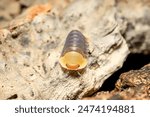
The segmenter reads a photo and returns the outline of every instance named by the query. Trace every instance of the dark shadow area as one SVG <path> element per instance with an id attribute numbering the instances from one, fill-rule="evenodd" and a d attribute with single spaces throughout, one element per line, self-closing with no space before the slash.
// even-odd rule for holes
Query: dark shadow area
<path id="1" fill-rule="evenodd" d="M 110 91 L 114 89 L 115 87 L 115 85 L 116 81 L 120 78 L 118 77 L 123 73 L 131 70 L 135 70 L 139 69 L 145 65 L 149 63 L 150 63 L 150 55 L 136 54 L 130 54 L 127 58 L 125 62 L 124 63 L 123 67 L 119 70 L 117 71 L 103 83 L 102 87 L 98 90 L 101 91 Z"/>
<path id="2" fill-rule="evenodd" d="M 18 95 L 16 94 L 12 95 L 11 97 L 7 98 L 7 100 L 16 99 L 18 98 Z"/>

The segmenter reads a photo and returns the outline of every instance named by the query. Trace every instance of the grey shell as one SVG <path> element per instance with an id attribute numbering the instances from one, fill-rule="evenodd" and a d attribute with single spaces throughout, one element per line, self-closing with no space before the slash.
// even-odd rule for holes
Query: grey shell
<path id="1" fill-rule="evenodd" d="M 72 30 L 68 35 L 66 39 L 65 43 L 61 56 L 62 56 L 66 53 L 71 51 L 75 51 L 80 53 L 81 54 L 85 57 L 88 57 L 86 56 L 87 54 L 87 45 L 88 47 L 87 42 L 85 38 L 81 32 L 77 30 Z"/>

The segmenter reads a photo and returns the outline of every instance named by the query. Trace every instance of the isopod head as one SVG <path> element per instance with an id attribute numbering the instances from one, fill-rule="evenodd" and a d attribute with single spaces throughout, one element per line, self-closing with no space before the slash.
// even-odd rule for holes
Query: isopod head
<path id="1" fill-rule="evenodd" d="M 61 56 L 59 60 L 60 65 L 64 68 L 68 70 L 80 70 L 86 67 L 87 63 L 86 50 L 87 44 L 85 40 L 85 38 L 79 31 L 75 30 L 71 31 L 67 37 L 63 50 Z"/>
<path id="2" fill-rule="evenodd" d="M 60 61 L 59 61 L 62 67 L 69 70 L 76 70 L 83 69 L 87 64 L 87 59 L 83 57 L 80 53 L 73 51 L 69 51 L 71 52 L 67 52 L 65 55 L 60 58 Z"/>

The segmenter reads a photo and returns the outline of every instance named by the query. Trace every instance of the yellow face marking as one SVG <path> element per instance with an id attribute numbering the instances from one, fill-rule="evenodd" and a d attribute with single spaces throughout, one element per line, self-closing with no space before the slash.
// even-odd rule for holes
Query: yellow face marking
<path id="1" fill-rule="evenodd" d="M 61 57 L 59 61 L 62 67 L 67 69 L 70 70 L 78 70 L 83 68 L 87 65 L 87 61 L 86 58 L 83 57 L 82 54 L 79 53 L 74 51 L 69 51 L 71 52 L 67 52 L 64 56 Z"/>
<path id="2" fill-rule="evenodd" d="M 66 64 L 66 67 L 69 69 L 73 70 L 79 68 L 81 66 L 78 64 Z"/>

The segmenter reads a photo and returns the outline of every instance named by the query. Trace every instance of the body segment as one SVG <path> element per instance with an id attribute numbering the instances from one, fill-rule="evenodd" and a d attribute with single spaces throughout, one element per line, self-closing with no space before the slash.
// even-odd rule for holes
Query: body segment
<path id="1" fill-rule="evenodd" d="M 63 68 L 70 70 L 79 70 L 85 68 L 85 67 L 87 64 L 87 43 L 85 38 L 82 34 L 82 33 L 77 30 L 74 30 L 70 32 L 67 37 L 66 40 L 61 56 L 59 62 Z"/>

